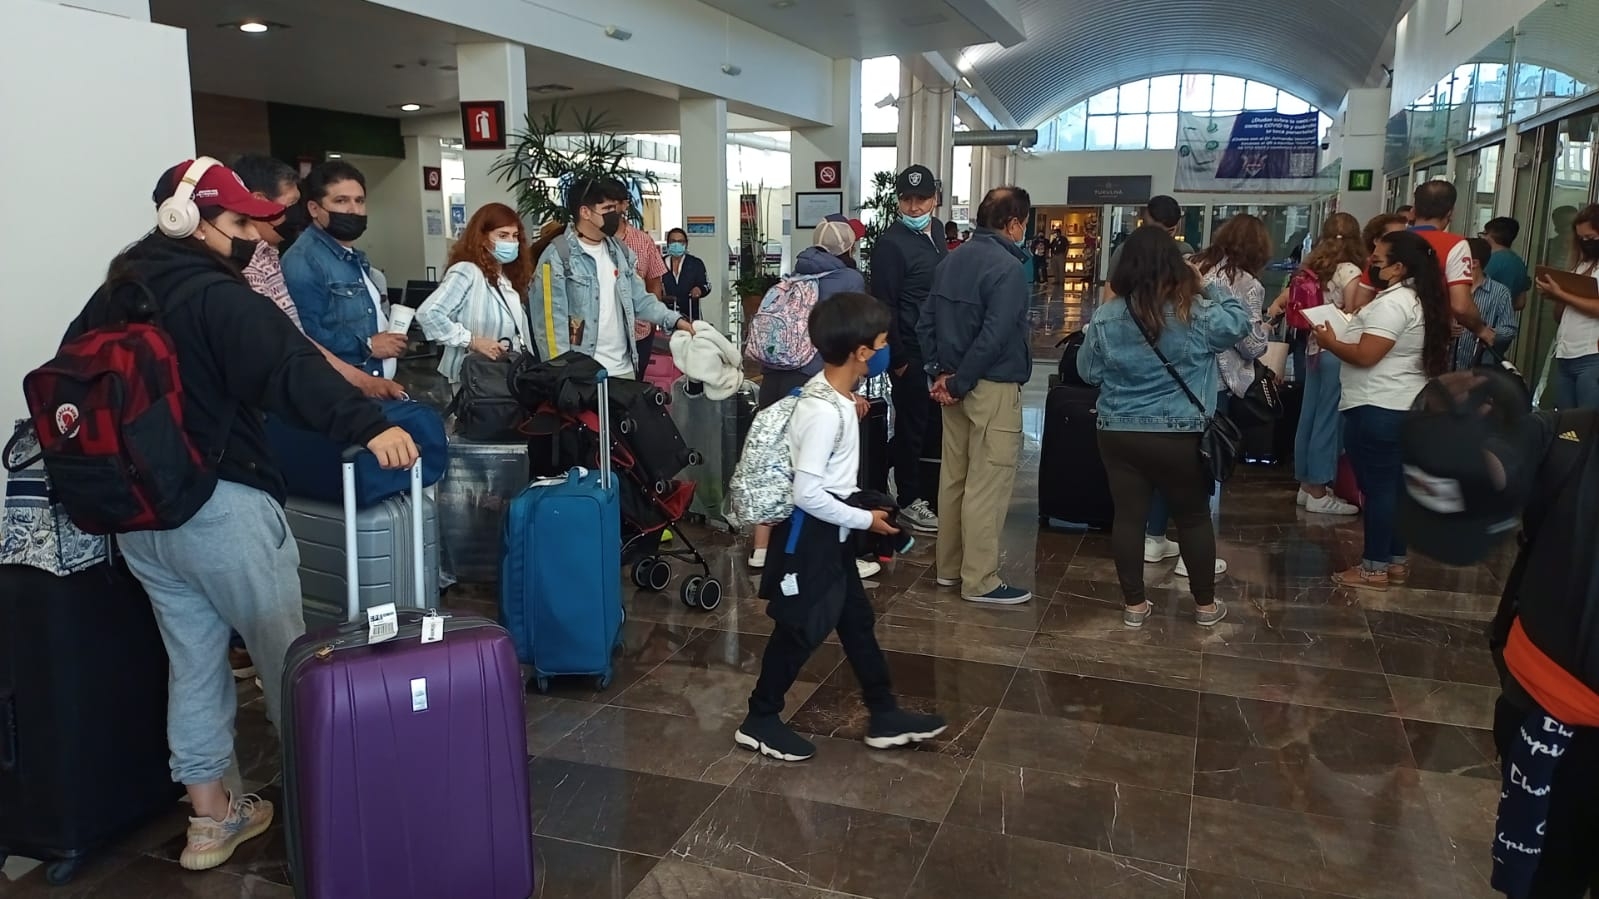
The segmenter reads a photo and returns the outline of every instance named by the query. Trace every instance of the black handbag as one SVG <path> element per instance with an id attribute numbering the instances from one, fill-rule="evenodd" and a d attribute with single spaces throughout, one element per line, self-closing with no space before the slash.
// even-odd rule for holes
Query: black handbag
<path id="1" fill-rule="evenodd" d="M 488 442 L 513 442 L 524 438 L 529 415 L 513 392 L 510 382 L 519 360 L 525 355 L 512 352 L 495 361 L 471 352 L 462 361 L 458 390 L 446 414 L 456 416 L 456 433 L 470 440 Z"/>
<path id="2" fill-rule="evenodd" d="M 1129 311 L 1129 316 L 1178 386 L 1206 420 L 1206 425 L 1200 436 L 1199 453 L 1204 469 L 1214 482 L 1223 483 L 1230 479 L 1236 468 L 1243 440 L 1242 430 L 1230 419 L 1219 413 L 1213 415 L 1208 413 L 1205 406 L 1191 390 L 1140 321 Z"/>
<path id="3" fill-rule="evenodd" d="M 1235 397 L 1231 406 L 1233 416 L 1242 427 L 1272 423 L 1283 415 L 1284 405 L 1275 372 L 1256 359 L 1252 362 L 1253 370 L 1251 383 L 1242 397 Z"/>

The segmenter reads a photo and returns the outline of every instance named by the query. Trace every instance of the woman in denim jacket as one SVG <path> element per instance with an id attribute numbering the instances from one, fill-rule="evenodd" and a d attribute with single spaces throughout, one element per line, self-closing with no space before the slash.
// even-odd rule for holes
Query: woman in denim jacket
<path id="1" fill-rule="evenodd" d="M 1169 500 L 1187 565 L 1199 624 L 1210 627 L 1225 618 L 1226 608 L 1214 595 L 1215 537 L 1209 513 L 1209 497 L 1213 485 L 1199 458 L 1200 436 L 1215 408 L 1218 385 L 1217 353 L 1232 347 L 1250 333 L 1250 311 L 1218 281 L 1205 284 L 1197 268 L 1185 262 L 1175 240 L 1162 228 L 1145 225 L 1128 238 L 1110 284 L 1116 298 L 1099 307 L 1088 327 L 1078 361 L 1079 372 L 1086 382 L 1100 386 L 1098 405 L 1099 442 L 1116 508 L 1111 545 L 1125 604 L 1124 624 L 1140 628 L 1154 607 L 1146 600 L 1143 578 L 1144 531 L 1153 492 L 1158 488 Z M 1206 407 L 1202 413 L 1175 382 L 1174 373 Z M 1169 371 L 1149 343 L 1154 340 L 1175 371 Z"/>

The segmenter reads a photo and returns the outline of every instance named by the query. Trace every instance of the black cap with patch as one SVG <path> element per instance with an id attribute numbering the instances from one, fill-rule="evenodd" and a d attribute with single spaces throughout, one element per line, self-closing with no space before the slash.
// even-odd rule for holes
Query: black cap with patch
<path id="1" fill-rule="evenodd" d="M 938 194 L 938 183 L 932 172 L 924 166 L 918 164 L 909 166 L 899 174 L 896 180 L 896 192 L 898 196 L 933 197 Z"/>
<path id="2" fill-rule="evenodd" d="M 1483 560 L 1499 542 L 1519 530 L 1519 518 L 1541 461 L 1535 447 L 1537 431 L 1529 419 L 1529 400 L 1523 381 L 1502 369 L 1480 368 L 1448 374 L 1430 381 L 1418 396 L 1401 427 L 1402 476 L 1397 519 L 1402 537 L 1419 553 L 1450 565 L 1471 565 Z"/>

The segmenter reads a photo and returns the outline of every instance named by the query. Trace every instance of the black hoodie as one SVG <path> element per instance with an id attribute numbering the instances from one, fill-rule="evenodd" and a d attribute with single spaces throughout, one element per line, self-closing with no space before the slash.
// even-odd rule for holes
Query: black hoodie
<path id="1" fill-rule="evenodd" d="M 176 349 L 184 398 L 184 428 L 202 453 L 222 452 L 217 471 L 219 478 L 266 491 L 281 503 L 285 496 L 284 479 L 266 441 L 261 414 L 267 411 L 298 427 L 320 432 L 343 444 L 364 445 L 389 427 L 380 407 L 348 383 L 270 300 L 252 291 L 236 269 L 194 241 L 170 239 L 153 232 L 129 248 L 112 267 L 145 285 L 156 300 L 160 325 L 171 337 Z M 100 288 L 68 328 L 63 343 L 92 329 L 126 319 L 128 302 L 136 290 Z"/>
<path id="2" fill-rule="evenodd" d="M 889 306 L 892 314 L 889 336 L 891 367 L 897 370 L 902 364 L 919 371 L 928 357 L 918 342 L 917 326 L 923 304 L 930 293 L 934 271 L 948 254 L 942 223 L 934 217 L 927 233 L 914 232 L 897 219 L 876 240 L 872 248 L 870 266 L 872 295 Z"/>

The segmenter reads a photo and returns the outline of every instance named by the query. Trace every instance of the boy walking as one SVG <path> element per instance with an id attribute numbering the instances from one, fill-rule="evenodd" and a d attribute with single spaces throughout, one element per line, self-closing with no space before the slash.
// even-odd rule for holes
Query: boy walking
<path id="1" fill-rule="evenodd" d="M 794 515 L 774 528 L 760 587 L 775 625 L 764 654 L 761 673 L 749 700 L 749 714 L 734 736 L 738 746 L 783 761 L 800 762 L 813 756 L 815 747 L 780 720 L 785 695 L 812 653 L 836 629 L 871 716 L 866 745 L 879 750 L 910 745 L 937 737 L 947 727 L 944 719 L 899 710 L 892 692 L 888 667 L 874 632 L 875 616 L 856 568 L 855 530 L 884 535 L 899 533 L 886 510 L 867 511 L 843 501 L 856 492 L 859 466 L 859 415 L 853 391 L 863 378 L 881 375 L 889 366 L 889 309 L 867 294 L 844 292 L 815 305 L 809 320 L 810 337 L 825 367 L 804 386 L 787 430 L 794 471 Z"/>

